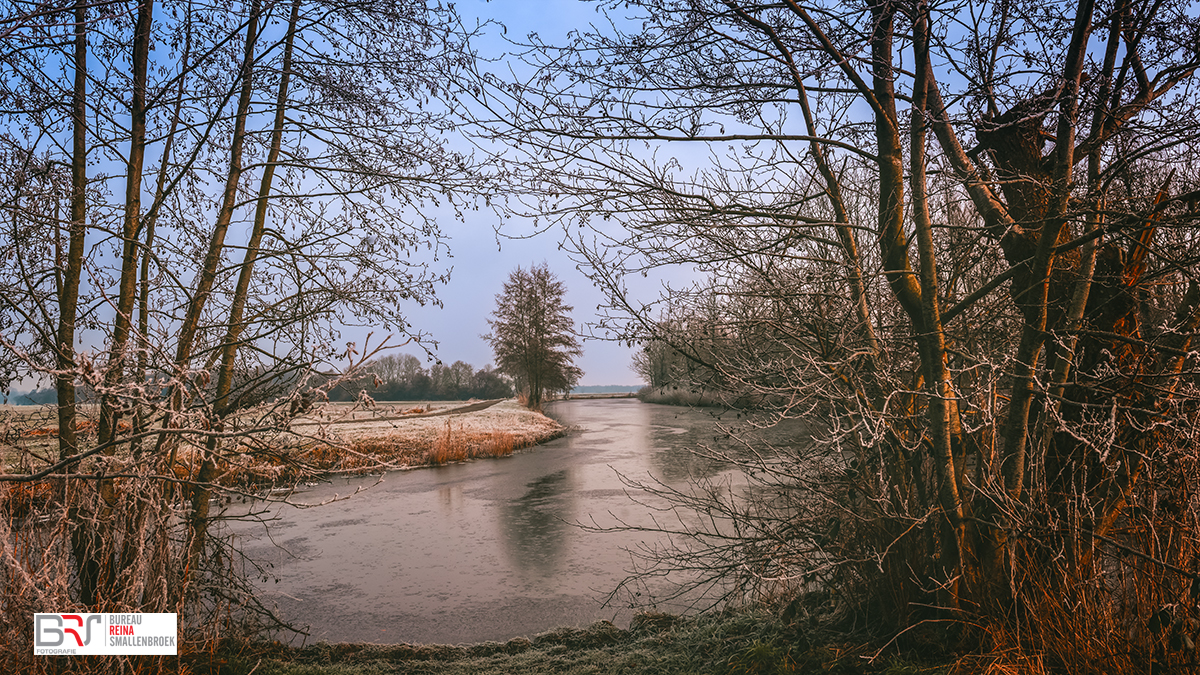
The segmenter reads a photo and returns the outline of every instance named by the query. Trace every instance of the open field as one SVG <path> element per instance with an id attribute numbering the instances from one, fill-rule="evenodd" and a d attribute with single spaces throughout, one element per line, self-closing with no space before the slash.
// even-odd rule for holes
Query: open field
<path id="1" fill-rule="evenodd" d="M 256 489 L 263 487 L 286 487 L 304 479 L 332 473 L 361 473 L 412 468 L 485 457 L 500 457 L 562 435 L 567 430 L 552 420 L 509 400 L 448 402 L 387 402 L 368 408 L 346 404 L 326 404 L 292 421 L 287 432 L 244 436 L 219 457 L 216 483 L 229 487 Z M 2 442 L 0 473 L 21 475 L 38 471 L 58 457 L 54 412 L 43 406 L 4 406 L 0 411 Z M 157 469 L 184 480 L 196 475 L 200 462 L 200 448 L 188 443 L 186 435 L 174 455 L 174 465 Z M 0 484 L 0 503 L 27 500 L 40 493 L 49 494 L 48 485 Z M 109 459 L 111 473 L 130 472 L 141 468 L 125 448 Z M 92 471 L 93 459 L 83 461 L 75 472 Z M 84 432 L 94 431 L 94 423 L 85 423 Z"/>

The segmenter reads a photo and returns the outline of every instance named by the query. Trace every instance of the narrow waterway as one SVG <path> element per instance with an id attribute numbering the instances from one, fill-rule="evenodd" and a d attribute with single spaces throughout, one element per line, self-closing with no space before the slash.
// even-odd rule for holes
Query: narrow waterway
<path id="1" fill-rule="evenodd" d="M 674 487 L 685 487 L 692 478 L 738 480 L 723 464 L 695 456 L 691 448 L 724 444 L 714 411 L 645 404 L 625 399 L 559 402 L 549 405 L 550 416 L 584 430 L 509 458 L 387 474 L 380 483 L 346 501 L 309 509 L 275 506 L 267 526 L 236 524 L 239 548 L 267 566 L 263 595 L 288 620 L 311 628 L 307 641 L 458 643 L 508 639 L 566 625 L 585 625 L 603 618 L 624 626 L 632 613 L 626 606 L 603 606 L 604 600 L 631 568 L 628 548 L 661 544 L 660 536 L 643 532 L 590 532 L 574 524 L 649 524 L 654 500 L 633 501 L 619 475 L 642 481 L 651 475 Z M 297 501 L 318 502 L 376 482 L 376 476 L 323 484 L 296 495 Z"/>

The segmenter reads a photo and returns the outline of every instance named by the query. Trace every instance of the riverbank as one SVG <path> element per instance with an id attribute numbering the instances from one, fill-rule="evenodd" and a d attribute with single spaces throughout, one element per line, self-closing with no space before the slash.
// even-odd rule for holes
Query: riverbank
<path id="1" fill-rule="evenodd" d="M 260 454 L 246 464 L 237 480 L 246 485 L 288 485 L 307 478 L 411 469 L 449 464 L 479 458 L 503 457 L 564 435 L 569 429 L 540 413 L 524 408 L 514 399 L 443 405 L 437 409 L 399 415 L 388 414 L 388 410 L 340 412 L 333 406 L 297 420 L 291 427 L 301 440 L 282 452 Z"/>
<path id="2" fill-rule="evenodd" d="M 723 404 L 719 397 L 710 392 L 694 390 L 686 387 L 645 387 L 637 392 L 636 397 L 644 403 L 697 407 L 703 406 L 708 407 L 722 406 Z"/>
<path id="3" fill-rule="evenodd" d="M 692 407 L 718 407 L 742 409 L 755 409 L 761 405 L 761 401 L 749 395 L 742 395 L 710 389 L 696 389 L 686 386 L 645 387 L 636 393 L 636 398 L 646 403 Z"/>
<path id="4" fill-rule="evenodd" d="M 368 410 L 332 403 L 293 421 L 290 436 L 279 435 L 273 440 L 247 438 L 238 452 L 225 454 L 217 460 L 217 477 L 212 481 L 224 487 L 252 491 L 295 486 L 298 482 L 331 476 L 373 473 L 441 465 L 478 458 L 503 457 L 565 435 L 569 429 L 542 414 L 522 407 L 514 398 L 486 401 L 385 403 Z M 9 448 L 11 456 L 0 456 L 0 472 L 17 473 L 27 470 L 21 456 L 51 456 L 57 432 L 46 423 Z M 52 496 L 54 483 L 46 480 L 0 486 L 0 508 L 12 515 L 23 515 Z M 178 452 L 172 470 L 178 478 L 195 476 L 203 458 L 200 447 L 184 444 Z"/>
<path id="5" fill-rule="evenodd" d="M 485 675 L 553 673 L 655 675 L 706 673 L 837 673 L 847 675 L 938 675 L 952 672 L 951 657 L 945 654 L 908 655 L 880 654 L 869 643 L 796 622 L 784 623 L 777 613 L 759 608 L 684 617 L 655 613 L 638 614 L 627 631 L 602 621 L 583 629 L 561 628 L 532 637 L 459 646 L 443 645 L 319 644 L 293 649 L 277 643 L 228 645 L 214 656 L 199 658 L 189 664 L 196 674 L 263 675 L 381 675 L 387 673 L 415 673 L 443 675 Z"/>

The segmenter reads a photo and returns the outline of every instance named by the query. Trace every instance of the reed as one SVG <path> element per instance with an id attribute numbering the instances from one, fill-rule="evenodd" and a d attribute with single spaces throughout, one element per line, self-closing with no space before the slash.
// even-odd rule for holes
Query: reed
<path id="1" fill-rule="evenodd" d="M 433 465 L 442 465 L 453 462 L 463 461 L 469 457 L 469 449 L 465 439 L 461 433 L 456 433 L 448 419 L 444 429 L 435 439 L 426 456 L 427 463 Z"/>
<path id="2" fill-rule="evenodd" d="M 484 457 L 504 457 L 511 456 L 517 448 L 517 439 L 513 433 L 505 431 L 497 431 L 492 433 L 490 438 L 485 441 L 481 447 L 479 453 L 475 456 Z"/>

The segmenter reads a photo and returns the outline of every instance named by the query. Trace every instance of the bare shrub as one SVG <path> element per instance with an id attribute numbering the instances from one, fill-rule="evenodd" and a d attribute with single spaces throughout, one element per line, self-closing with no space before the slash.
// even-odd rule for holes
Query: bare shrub
<path id="1" fill-rule="evenodd" d="M 701 483 L 690 493 L 647 484 L 689 519 L 671 532 L 675 548 L 644 552 L 644 572 L 726 584 L 748 599 L 792 584 L 800 611 L 900 642 L 933 625 L 949 643 L 1018 650 L 1052 672 L 1174 672 L 1196 664 L 1200 464 L 1200 275 L 1200 182 L 1195 3 L 1040 3 L 1034 14 L 923 2 L 690 3 L 686 13 L 660 0 L 621 3 L 621 20 L 581 33 L 568 45 L 531 47 L 526 83 L 485 89 L 490 138 L 522 143 L 504 159 L 528 190 L 526 215 L 557 219 L 582 267 L 610 300 L 595 332 L 644 347 L 637 364 L 651 383 L 745 396 L 763 411 L 755 424 L 802 418 L 811 434 L 793 447 L 773 448 L 734 428 L 742 451 L 717 457 L 744 472 L 744 492 Z M 664 282 L 658 298 L 640 293 L 628 280 L 650 275 Z M 676 284 L 678 268 L 699 273 Z"/>

